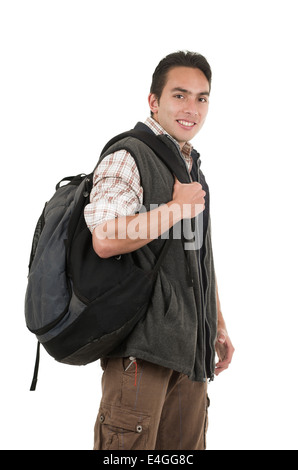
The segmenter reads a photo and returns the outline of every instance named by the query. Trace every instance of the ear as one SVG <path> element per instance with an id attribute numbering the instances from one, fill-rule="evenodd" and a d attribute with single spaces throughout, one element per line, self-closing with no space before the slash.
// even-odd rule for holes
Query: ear
<path id="1" fill-rule="evenodd" d="M 148 97 L 148 101 L 150 109 L 153 114 L 157 114 L 159 106 L 158 99 L 155 94 L 150 93 Z"/>

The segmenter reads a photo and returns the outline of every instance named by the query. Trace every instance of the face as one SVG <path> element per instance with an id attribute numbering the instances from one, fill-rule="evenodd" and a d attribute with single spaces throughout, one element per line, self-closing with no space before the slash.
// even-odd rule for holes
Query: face
<path id="1" fill-rule="evenodd" d="M 209 102 L 209 84 L 207 79 L 203 73 L 199 69 L 186 67 L 174 67 L 168 73 L 167 80 L 159 101 L 154 94 L 150 94 L 148 99 L 150 108 L 153 113 L 153 117 L 163 128 L 167 132 L 178 141 L 181 149 L 185 143 L 193 138 L 199 131 L 203 125 L 208 112 Z"/>

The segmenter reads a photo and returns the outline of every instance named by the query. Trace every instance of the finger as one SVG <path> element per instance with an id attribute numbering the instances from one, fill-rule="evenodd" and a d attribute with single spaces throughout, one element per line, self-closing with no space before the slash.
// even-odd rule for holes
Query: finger
<path id="1" fill-rule="evenodd" d="M 231 362 L 232 361 L 229 361 L 225 359 L 226 360 L 221 360 L 216 363 L 215 367 L 224 368 L 228 368 Z"/>
<path id="2" fill-rule="evenodd" d="M 222 344 L 224 344 L 226 340 L 226 336 L 222 333 L 217 337 L 217 341 Z"/>
<path id="3" fill-rule="evenodd" d="M 228 369 L 226 368 L 216 368 L 214 372 L 214 373 L 217 377 L 218 375 Z"/>
<path id="4" fill-rule="evenodd" d="M 216 368 L 223 369 L 227 369 L 231 363 L 232 361 L 232 354 L 228 354 L 225 358 L 219 358 L 219 360 L 215 365 Z"/>
<path id="5" fill-rule="evenodd" d="M 229 365 L 230 364 L 225 364 L 221 362 L 217 364 L 216 364 L 214 373 L 216 374 L 214 375 L 218 375 L 222 372 L 228 369 Z"/>
<path id="6" fill-rule="evenodd" d="M 220 328 L 217 333 L 217 341 L 222 344 L 226 342 L 227 338 L 227 332 L 222 328 Z"/>

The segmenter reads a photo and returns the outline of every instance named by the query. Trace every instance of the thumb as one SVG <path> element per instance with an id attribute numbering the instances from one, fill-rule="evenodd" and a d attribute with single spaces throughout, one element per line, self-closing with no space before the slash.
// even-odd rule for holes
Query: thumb
<path id="1" fill-rule="evenodd" d="M 224 344 L 226 340 L 226 335 L 222 332 L 220 332 L 217 337 L 217 340 L 220 344 Z"/>

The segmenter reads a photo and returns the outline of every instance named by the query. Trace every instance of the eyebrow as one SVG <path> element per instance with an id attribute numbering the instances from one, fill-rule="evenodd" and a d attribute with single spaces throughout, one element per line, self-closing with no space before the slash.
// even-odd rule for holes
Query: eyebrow
<path id="1" fill-rule="evenodd" d="M 192 94 L 192 92 L 189 92 L 191 91 L 178 87 L 176 87 L 171 90 L 172 94 L 174 92 L 180 92 L 188 94 Z M 204 91 L 206 92 L 202 92 L 198 93 L 198 96 L 210 96 L 210 92 L 208 91 Z"/>

